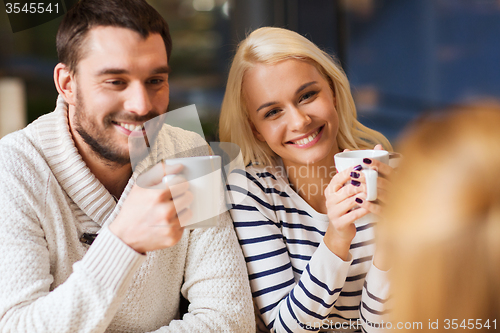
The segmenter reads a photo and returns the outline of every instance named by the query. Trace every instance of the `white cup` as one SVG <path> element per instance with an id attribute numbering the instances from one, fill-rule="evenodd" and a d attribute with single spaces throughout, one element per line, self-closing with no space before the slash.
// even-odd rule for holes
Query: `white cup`
<path id="1" fill-rule="evenodd" d="M 334 156 L 336 169 L 341 172 L 352 166 L 360 165 L 364 166 L 363 159 L 367 158 L 380 161 L 386 164 L 389 164 L 389 152 L 384 150 L 359 150 L 355 151 L 351 151 L 338 153 Z M 364 168 L 360 171 L 365 175 L 367 190 L 367 196 L 366 200 L 373 201 L 377 199 L 377 182 L 378 174 L 375 170 Z"/>
<path id="2" fill-rule="evenodd" d="M 221 156 L 194 156 L 196 157 L 177 158 L 163 160 L 166 165 L 182 164 L 184 167 L 182 172 L 178 174 L 182 176 L 189 182 L 189 190 L 193 195 L 194 199 L 190 206 L 193 216 L 189 221 L 180 221 L 182 227 L 194 228 L 215 226 L 219 215 L 222 211 L 221 203 L 222 197 L 221 160 Z M 167 175 L 161 180 L 165 183 L 175 175 Z M 174 206 L 176 201 L 174 197 Z"/>

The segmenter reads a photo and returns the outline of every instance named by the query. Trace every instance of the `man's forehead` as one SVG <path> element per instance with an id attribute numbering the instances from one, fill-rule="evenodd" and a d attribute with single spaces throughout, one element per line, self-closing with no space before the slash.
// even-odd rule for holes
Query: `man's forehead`
<path id="1" fill-rule="evenodd" d="M 138 32 L 128 28 L 111 26 L 96 26 L 88 30 L 86 38 L 86 42 L 89 48 L 98 43 L 102 45 L 113 45 L 118 42 L 141 43 L 145 43 L 151 40 L 161 41 L 161 45 L 159 45 L 164 47 L 164 43 L 162 38 L 159 33 L 151 33 L 145 37 L 138 33 Z M 166 48 L 165 53 L 166 55 Z"/>
<path id="2" fill-rule="evenodd" d="M 152 33 L 145 38 L 135 31 L 127 28 L 108 26 L 98 26 L 90 29 L 82 46 L 82 60 L 90 58 L 94 58 L 104 65 L 107 60 L 111 61 L 128 60 L 134 59 L 137 60 L 146 58 L 154 60 L 156 62 L 161 62 L 160 66 L 164 67 L 168 65 L 167 53 L 163 39 L 159 33 Z"/>

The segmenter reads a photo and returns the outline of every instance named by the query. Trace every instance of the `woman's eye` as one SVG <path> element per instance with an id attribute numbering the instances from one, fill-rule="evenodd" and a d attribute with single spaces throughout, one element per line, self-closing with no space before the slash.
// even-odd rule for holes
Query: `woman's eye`
<path id="1" fill-rule="evenodd" d="M 274 109 L 269 111 L 265 114 L 265 118 L 271 117 L 277 114 L 279 111 L 278 109 Z"/>
<path id="2" fill-rule="evenodd" d="M 315 91 L 310 91 L 312 92 L 308 92 L 301 96 L 300 101 L 308 100 L 309 99 L 316 95 L 319 92 Z"/>

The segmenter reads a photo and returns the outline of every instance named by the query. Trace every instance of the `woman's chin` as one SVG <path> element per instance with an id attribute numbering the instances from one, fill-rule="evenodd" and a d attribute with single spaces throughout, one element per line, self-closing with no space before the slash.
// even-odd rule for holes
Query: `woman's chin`
<path id="1" fill-rule="evenodd" d="M 307 157 L 303 156 L 300 158 L 290 159 L 289 161 L 292 163 L 285 163 L 285 164 L 306 165 L 325 165 L 325 163 L 328 159 L 328 155 L 322 155 L 320 156 L 313 156 Z M 333 166 L 333 159 L 331 159 L 331 163 Z"/>

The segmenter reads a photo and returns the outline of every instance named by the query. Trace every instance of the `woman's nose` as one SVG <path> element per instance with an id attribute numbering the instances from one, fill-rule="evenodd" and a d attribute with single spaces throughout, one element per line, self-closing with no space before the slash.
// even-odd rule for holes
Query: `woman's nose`
<path id="1" fill-rule="evenodd" d="M 299 131 L 306 127 L 311 123 L 311 119 L 307 113 L 302 111 L 295 107 L 293 107 L 290 111 L 290 118 L 288 124 L 289 128 L 294 131 Z"/>

